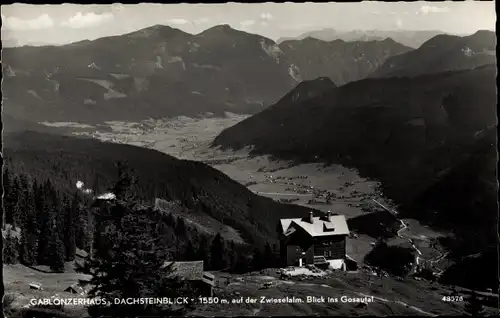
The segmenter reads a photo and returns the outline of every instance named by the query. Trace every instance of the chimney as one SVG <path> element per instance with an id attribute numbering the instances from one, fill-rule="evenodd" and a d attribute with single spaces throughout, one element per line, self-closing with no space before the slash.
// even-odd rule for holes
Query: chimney
<path id="1" fill-rule="evenodd" d="M 312 225 L 313 223 L 313 213 L 311 210 L 309 213 L 309 221 Z"/>
<path id="2" fill-rule="evenodd" d="M 330 221 L 331 221 L 331 217 L 332 215 L 331 211 L 328 211 L 327 214 L 327 220 Z"/>

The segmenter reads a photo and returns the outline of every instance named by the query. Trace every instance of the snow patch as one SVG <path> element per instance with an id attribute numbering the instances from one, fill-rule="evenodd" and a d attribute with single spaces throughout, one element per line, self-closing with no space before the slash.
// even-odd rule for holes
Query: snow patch
<path id="1" fill-rule="evenodd" d="M 109 75 L 117 79 L 123 79 L 128 78 L 131 76 L 127 74 L 115 73 L 109 73 Z"/>
<path id="2" fill-rule="evenodd" d="M 476 54 L 473 50 L 468 47 L 463 47 L 461 51 L 463 52 L 465 56 L 470 57 Z"/>
<path id="3" fill-rule="evenodd" d="M 157 56 L 156 64 L 156 68 L 160 69 L 164 69 L 163 68 L 162 60 L 160 56 Z"/>
<path id="4" fill-rule="evenodd" d="M 88 68 L 91 68 L 99 70 L 102 69 L 98 67 L 95 63 L 96 62 L 92 62 L 92 63 L 88 65 Z"/>
<path id="5" fill-rule="evenodd" d="M 32 90 L 28 90 L 27 93 L 31 94 L 33 96 L 38 99 L 42 100 L 42 98 L 35 92 L 37 91 Z"/>
<path id="6" fill-rule="evenodd" d="M 260 42 L 262 48 L 266 53 L 266 54 L 272 58 L 279 64 L 281 55 L 283 54 L 282 50 L 279 47 L 279 46 L 274 43 L 272 44 L 266 44 L 266 42 L 263 38 Z"/>
<path id="7" fill-rule="evenodd" d="M 194 42 L 188 44 L 191 46 L 189 48 L 189 52 L 196 52 L 200 46 L 200 45 Z"/>
<path id="8" fill-rule="evenodd" d="M 183 61 L 182 57 L 176 56 L 171 56 L 173 57 L 169 57 L 168 61 L 166 62 L 170 64 L 173 63 L 181 63 L 184 70 L 186 70 L 185 62 Z"/>
<path id="9" fill-rule="evenodd" d="M 85 78 L 81 78 L 81 80 L 83 80 L 94 83 L 108 90 L 108 92 L 104 93 L 104 99 L 109 100 L 107 99 L 118 98 L 122 98 L 127 97 L 125 94 L 114 90 L 113 87 L 114 85 L 109 80 L 89 79 Z"/>
<path id="10" fill-rule="evenodd" d="M 289 74 L 295 81 L 300 82 L 302 81 L 302 79 L 300 75 L 298 67 L 293 64 L 292 63 L 289 67 L 288 72 L 289 70 Z"/>
<path id="11" fill-rule="evenodd" d="M 84 104 L 86 105 L 90 105 L 88 104 L 92 105 L 95 105 L 96 103 L 97 102 L 91 99 L 84 99 Z"/>
<path id="12" fill-rule="evenodd" d="M 10 65 L 9 64 L 6 68 L 5 72 L 4 74 L 9 77 L 14 77 L 16 76 L 16 72 L 14 71 Z"/>

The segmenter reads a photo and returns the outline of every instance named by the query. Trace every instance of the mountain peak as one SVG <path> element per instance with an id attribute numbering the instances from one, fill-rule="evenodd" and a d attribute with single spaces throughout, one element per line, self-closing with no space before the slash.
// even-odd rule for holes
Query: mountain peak
<path id="1" fill-rule="evenodd" d="M 476 32 L 471 36 L 485 35 L 490 36 L 495 35 L 495 32 L 490 30 L 479 30 Z"/>
<path id="2" fill-rule="evenodd" d="M 323 76 L 315 79 L 303 81 L 299 84 L 281 100 L 282 103 L 299 102 L 309 99 L 313 98 L 333 89 L 337 87 L 333 81 L 328 77 Z"/>
<path id="3" fill-rule="evenodd" d="M 382 42 L 385 43 L 397 43 L 395 40 L 390 37 L 385 38 Z"/>
<path id="4" fill-rule="evenodd" d="M 126 34 L 127 36 L 137 38 L 146 38 L 156 36 L 166 37 L 170 37 L 173 35 L 185 34 L 187 35 L 188 33 L 173 27 L 166 25 L 157 24 L 152 26 L 151 26 Z"/>
<path id="5" fill-rule="evenodd" d="M 232 28 L 229 24 L 220 24 L 222 25 L 217 25 L 210 28 L 204 31 L 204 32 L 211 31 L 225 32 L 232 31 L 236 31 L 236 30 Z"/>

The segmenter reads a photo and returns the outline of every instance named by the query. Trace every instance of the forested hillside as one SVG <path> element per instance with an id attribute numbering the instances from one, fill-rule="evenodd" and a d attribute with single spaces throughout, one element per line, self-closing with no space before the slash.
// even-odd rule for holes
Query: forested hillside
<path id="1" fill-rule="evenodd" d="M 183 207 L 212 217 L 238 230 L 248 244 L 240 248 L 233 243 L 225 241 L 226 246 L 249 261 L 254 248 L 258 248 L 258 253 L 271 249 L 276 239 L 275 226 L 280 217 L 295 217 L 305 215 L 308 210 L 301 206 L 279 204 L 270 199 L 255 195 L 243 186 L 214 169 L 199 162 L 182 161 L 156 151 L 126 145 L 103 143 L 99 141 L 31 132 L 6 134 L 4 153 L 6 164 L 4 179 L 8 192 L 5 197 L 7 222 L 21 227 L 22 231 L 20 252 L 22 261 L 28 264 L 44 264 L 61 258 L 50 253 L 58 253 L 68 259 L 72 258 L 74 247 L 88 249 L 94 223 L 89 208 L 88 196 L 76 188 L 76 181 L 82 181 L 97 195 L 107 192 L 118 179 L 116 163 L 125 160 L 131 174 L 138 179 L 135 189 L 137 201 L 146 206 L 153 206 L 154 198 L 159 197 L 175 202 Z M 166 228 L 165 244 L 175 247 L 171 258 L 180 259 L 193 259 L 208 255 L 209 242 L 213 240 L 202 235 L 182 221 L 167 214 L 161 217 Z M 60 268 L 60 263 L 51 266 Z M 228 252 L 225 257 L 233 258 Z"/>

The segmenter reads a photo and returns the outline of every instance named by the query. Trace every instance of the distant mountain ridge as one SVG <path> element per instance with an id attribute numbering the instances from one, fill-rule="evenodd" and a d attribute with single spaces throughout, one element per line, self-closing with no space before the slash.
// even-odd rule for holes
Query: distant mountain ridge
<path id="1" fill-rule="evenodd" d="M 434 37 L 422 44 L 419 48 L 397 56 L 393 56 L 387 59 L 383 65 L 370 75 L 370 77 L 402 77 L 407 76 L 412 77 L 432 73 L 468 69 L 472 69 L 483 65 L 496 63 L 496 36 L 494 32 L 481 30 L 471 35 L 463 37 L 450 35 L 439 35 Z"/>
<path id="2" fill-rule="evenodd" d="M 13 115 L 39 119 L 63 120 L 68 119 L 91 120 L 98 114 L 100 118 L 115 119 L 128 119 L 143 116 L 160 116 L 191 115 L 205 112 L 222 113 L 228 110 L 235 112 L 253 112 L 262 109 L 263 105 L 273 102 L 301 80 L 291 76 L 292 64 L 283 57 L 278 61 L 273 49 L 274 42 L 263 37 L 238 31 L 225 27 L 214 27 L 195 36 L 167 26 L 154 26 L 124 35 L 102 38 L 92 41 L 82 41 L 62 46 L 7 48 L 3 50 L 4 92 L 7 98 L 5 110 Z"/>
<path id="3" fill-rule="evenodd" d="M 346 42 L 342 40 L 336 40 L 328 42 L 309 37 L 301 40 L 295 40 L 285 41 L 279 44 L 282 51 L 292 59 L 301 71 L 301 77 L 305 80 L 315 79 L 319 77 L 328 77 L 337 85 L 342 85 L 346 83 L 362 79 L 366 77 L 380 66 L 390 57 L 411 51 L 412 49 L 394 41 L 388 38 L 381 41 L 366 41 Z"/>
<path id="4" fill-rule="evenodd" d="M 91 41 L 87 40 L 61 46 L 7 48 L 3 50 L 3 91 L 5 99 L 4 112 L 15 117 L 32 121 L 81 121 L 136 120 L 152 117 L 188 116 L 211 112 L 215 114 L 223 114 L 227 111 L 235 113 L 255 113 L 274 103 L 304 79 L 301 74 L 306 74 L 308 79 L 325 76 L 342 81 L 356 80 L 367 75 L 365 62 L 352 60 L 338 72 L 350 73 L 348 77 L 335 74 L 335 68 L 328 65 L 336 54 L 352 44 L 326 45 L 316 57 L 325 60 L 317 65 L 306 64 L 300 53 L 287 51 L 268 38 L 235 30 L 227 25 L 215 26 L 195 35 L 167 26 L 157 25 L 123 35 L 106 37 Z M 401 51 L 400 45 L 383 42 L 373 55 L 367 51 L 369 61 L 381 61 Z M 311 50 L 306 43 L 303 50 Z M 317 71 L 327 67 L 328 72 Z M 342 54 L 339 59 L 348 60 Z M 364 53 L 362 48 L 356 54 Z"/>
<path id="5" fill-rule="evenodd" d="M 328 28 L 306 32 L 294 38 L 281 38 L 276 41 L 280 44 L 283 42 L 289 40 L 301 40 L 310 37 L 329 42 L 334 40 L 353 41 L 381 41 L 387 38 L 391 38 L 397 42 L 412 48 L 417 48 L 426 41 L 439 34 L 443 34 L 446 32 L 438 31 L 420 31 L 398 30 L 384 31 L 386 30 L 362 30 L 342 31 Z"/>

